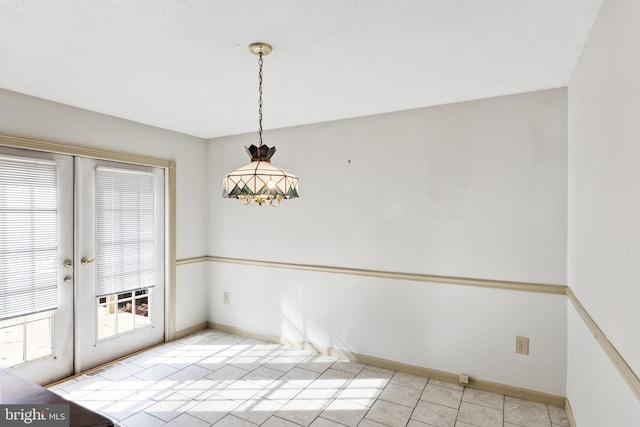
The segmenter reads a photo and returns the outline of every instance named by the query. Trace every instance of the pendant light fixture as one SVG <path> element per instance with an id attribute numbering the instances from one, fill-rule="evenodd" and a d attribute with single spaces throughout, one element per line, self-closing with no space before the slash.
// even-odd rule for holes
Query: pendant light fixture
<path id="1" fill-rule="evenodd" d="M 259 98 L 258 102 L 259 146 L 252 145 L 246 149 L 251 158 L 251 162 L 227 174 L 223 180 L 223 197 L 239 199 L 245 205 L 253 203 L 260 205 L 265 203 L 275 207 L 279 205 L 282 199 L 298 198 L 298 177 L 274 165 L 270 161 L 277 148 L 263 145 L 263 129 L 262 120 L 263 116 L 262 109 L 263 56 L 269 55 L 272 51 L 272 47 L 268 44 L 260 42 L 249 44 L 250 52 L 259 56 L 258 62 L 259 68 Z"/>

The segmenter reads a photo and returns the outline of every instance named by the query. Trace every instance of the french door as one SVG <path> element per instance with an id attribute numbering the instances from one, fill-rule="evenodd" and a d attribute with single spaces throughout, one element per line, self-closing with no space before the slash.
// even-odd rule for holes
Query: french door
<path id="1" fill-rule="evenodd" d="M 0 147 L 0 365 L 41 384 L 65 377 L 162 341 L 164 337 L 164 170 L 76 157 Z"/>
<path id="2" fill-rule="evenodd" d="M 73 373 L 73 158 L 66 156 L 20 150 L 0 148 L 0 367 L 11 368 L 20 375 L 42 384 Z"/>
<path id="3" fill-rule="evenodd" d="M 75 371 L 79 372 L 160 342 L 164 339 L 164 174 L 162 169 L 137 166 L 77 157 L 75 161 L 76 171 L 75 189 L 76 195 L 76 274 Z"/>

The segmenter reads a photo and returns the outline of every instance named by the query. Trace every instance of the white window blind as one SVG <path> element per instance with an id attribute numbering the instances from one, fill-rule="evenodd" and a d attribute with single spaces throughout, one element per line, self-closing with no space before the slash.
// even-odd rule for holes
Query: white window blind
<path id="1" fill-rule="evenodd" d="M 0 156 L 0 319 L 14 317 L 57 308 L 58 304 L 58 237 L 57 162 Z"/>
<path id="2" fill-rule="evenodd" d="M 96 296 L 103 296 L 128 292 L 144 288 L 153 287 L 155 283 L 155 249 L 156 245 L 155 232 L 155 208 L 154 177 L 152 173 L 112 168 L 98 167 L 96 171 L 96 259 L 97 266 Z"/>

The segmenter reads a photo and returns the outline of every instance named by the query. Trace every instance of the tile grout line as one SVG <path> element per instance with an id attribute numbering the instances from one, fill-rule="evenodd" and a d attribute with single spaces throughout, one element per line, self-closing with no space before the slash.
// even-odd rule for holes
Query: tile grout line
<path id="1" fill-rule="evenodd" d="M 392 370 L 377 370 L 373 365 L 360 364 L 354 365 L 351 369 L 347 369 L 348 365 L 342 365 L 338 362 L 349 362 L 335 357 L 322 360 L 323 356 L 314 354 L 296 355 L 291 354 L 291 360 L 287 360 L 286 354 L 288 350 L 281 346 L 277 349 L 269 349 L 276 353 L 261 352 L 261 342 L 254 342 L 243 339 L 236 340 L 232 335 L 224 334 L 219 335 L 203 333 L 201 339 L 185 341 L 166 351 L 161 351 L 148 357 L 143 356 L 138 359 L 149 359 L 152 364 L 146 368 L 135 363 L 137 359 L 123 362 L 123 366 L 129 362 L 133 366 L 143 369 L 140 373 L 143 378 L 132 376 L 134 380 L 142 382 L 151 381 L 159 383 L 174 375 L 180 376 L 173 381 L 176 385 L 158 391 L 158 394 L 140 394 L 148 400 L 149 404 L 145 404 L 145 408 L 137 413 L 125 414 L 109 405 L 98 409 L 109 417 L 113 417 L 127 426 L 126 420 L 142 412 L 151 419 L 164 420 L 155 416 L 153 411 L 146 412 L 151 407 L 166 402 L 164 393 L 181 393 L 186 389 L 182 387 L 175 388 L 189 379 L 180 375 L 191 368 L 196 370 L 195 375 L 207 374 L 198 378 L 206 378 L 215 373 L 227 368 L 236 370 L 236 376 L 227 380 L 216 380 L 211 377 L 211 381 L 220 381 L 221 387 L 203 388 L 202 391 L 209 390 L 215 395 L 237 403 L 234 409 L 220 410 L 220 417 L 215 420 L 213 424 L 220 422 L 227 417 L 233 417 L 244 420 L 247 424 L 253 422 L 253 418 L 245 419 L 237 409 L 245 403 L 253 400 L 253 399 L 276 402 L 271 395 L 263 394 L 267 391 L 272 389 L 271 385 L 276 382 L 281 381 L 284 385 L 288 380 L 280 380 L 295 370 L 302 370 L 297 372 L 306 372 L 301 379 L 305 381 L 303 386 L 295 387 L 294 393 L 286 399 L 287 403 L 282 406 L 278 405 L 273 411 L 269 410 L 265 419 L 258 424 L 264 424 L 272 417 L 299 425 L 300 419 L 293 421 L 282 417 L 279 411 L 283 410 L 285 405 L 295 400 L 298 395 L 305 390 L 314 390 L 310 385 L 317 381 L 320 388 L 334 380 L 340 380 L 335 384 L 326 388 L 331 388 L 335 393 L 322 398 L 323 403 L 316 414 L 306 414 L 312 416 L 306 424 L 319 424 L 328 420 L 341 426 L 345 425 L 344 418 L 338 418 L 327 412 L 333 403 L 340 400 L 341 393 L 350 388 L 364 371 L 368 371 L 361 377 L 363 380 L 379 378 L 377 385 L 363 385 L 362 387 L 371 391 L 375 389 L 376 393 L 363 395 L 359 397 L 371 402 L 364 408 L 358 404 L 358 408 L 366 409 L 362 416 L 358 418 L 359 422 L 366 420 L 374 420 L 368 418 L 377 402 L 383 402 L 387 405 L 393 405 L 390 413 L 381 412 L 376 415 L 380 421 L 375 421 L 386 425 L 393 424 L 393 418 L 385 417 L 397 409 L 406 415 L 408 411 L 407 425 L 413 420 L 417 409 L 421 402 L 427 402 L 431 404 L 445 407 L 449 406 L 429 401 L 440 398 L 436 395 L 431 396 L 430 400 L 423 400 L 422 396 L 430 385 L 434 385 L 435 389 L 448 388 L 435 383 L 433 378 L 414 376 L 405 378 L 397 375 L 403 373 Z M 101 381 L 106 381 L 107 385 L 100 385 L 90 381 L 89 377 L 78 383 L 75 379 L 69 384 L 74 386 L 73 390 L 81 392 L 86 389 L 91 394 L 105 390 L 117 390 L 110 387 L 128 377 L 118 379 L 120 374 L 113 375 L 113 380 L 101 376 L 108 375 L 111 369 L 92 377 Z M 148 376 L 149 380 L 143 380 L 146 375 L 142 372 L 162 366 L 171 367 L 171 353 L 175 350 L 179 351 L 174 355 L 180 359 L 175 362 L 174 371 L 163 376 L 161 371 L 162 378 Z M 458 385 L 454 390 L 461 390 L 460 399 L 457 403 L 457 407 L 450 407 L 457 412 L 453 418 L 454 423 L 463 423 L 460 419 L 460 413 L 466 394 L 474 389 Z M 257 391 L 252 394 L 253 386 L 249 387 L 247 398 L 235 397 L 231 395 L 238 389 L 233 387 L 244 381 L 255 385 Z M 208 423 L 207 416 L 201 417 L 188 410 L 178 411 L 176 415 L 166 414 L 167 422 L 171 422 L 180 417 L 186 418 L 185 414 Z M 191 345 L 212 345 L 217 349 L 207 354 L 198 353 L 199 349 L 195 348 L 192 356 L 182 347 Z M 196 406 L 207 402 L 208 398 L 186 393 L 185 402 Z M 480 399 L 475 405 L 479 408 L 495 409 L 495 400 L 493 406 L 489 405 L 493 401 Z M 271 368 L 268 363 L 278 364 L 277 357 L 283 355 L 282 363 L 290 365 L 287 370 L 287 366 L 282 366 L 284 370 Z M 501 394 L 502 412 L 502 424 L 506 423 L 506 396 Z M 214 357 L 217 353 L 222 361 L 209 362 L 214 365 L 209 369 L 205 361 L 208 357 Z M 126 395 L 138 393 L 143 388 L 125 389 L 120 391 L 127 391 Z M 545 405 L 548 422 L 552 423 L 550 405 Z M 264 380 L 271 380 L 266 385 L 258 382 L 254 383 L 251 381 L 260 379 L 260 375 L 264 375 Z M 343 397 L 345 401 L 354 403 L 358 402 L 358 396 L 351 399 Z M 114 405 L 118 402 L 126 402 L 126 396 L 112 401 Z M 417 399 L 413 407 L 406 404 L 417 395 Z M 220 354 L 230 349 L 234 350 L 228 356 Z M 163 360 L 157 363 L 153 359 L 157 356 Z M 90 384 L 95 384 L 96 388 L 85 389 Z M 295 380 L 296 374 L 291 374 L 289 380 Z M 223 343 L 214 344 L 220 340 L 227 340 Z M 235 345 L 237 345 L 244 348 L 235 350 Z M 69 393 L 73 392 L 72 390 L 66 391 L 62 388 L 62 392 Z M 468 424 L 475 425 L 475 418 Z M 400 408 L 407 408 L 411 411 L 400 410 Z M 227 344 L 230 339 L 235 342 L 231 344 Z M 320 364 L 313 366 L 313 362 L 320 362 Z M 306 369 L 312 366 L 317 369 Z M 323 414 L 332 417 L 327 419 Z M 159 405 L 158 410 L 163 411 Z M 222 348 L 216 348 L 222 344 Z M 264 371 L 269 369 L 271 373 Z M 253 374 L 251 378 L 246 377 Z M 381 396 L 386 392 L 385 397 Z M 300 410 L 305 410 L 302 406 Z"/>
<path id="2" fill-rule="evenodd" d="M 422 394 L 423 394 L 426 387 L 430 380 L 430 378 L 427 378 L 427 380 L 424 385 L 420 390 L 420 396 L 418 397 L 418 401 L 412 410 L 408 420 L 407 421 L 406 425 L 408 425 L 411 421 L 413 418 L 413 416 L 418 405 L 420 403 Z"/>

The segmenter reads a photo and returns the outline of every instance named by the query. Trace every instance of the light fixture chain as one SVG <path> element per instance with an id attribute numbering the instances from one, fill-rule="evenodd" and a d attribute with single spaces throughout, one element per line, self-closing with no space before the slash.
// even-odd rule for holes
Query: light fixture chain
<path id="1" fill-rule="evenodd" d="M 259 65 L 259 104 L 258 102 L 259 108 L 259 146 L 262 146 L 263 142 L 263 127 L 262 123 L 263 119 L 263 114 L 262 110 L 263 104 L 262 93 L 263 93 L 262 89 L 263 79 L 263 55 L 260 51 L 258 63 Z"/>
<path id="2" fill-rule="evenodd" d="M 239 199 L 245 205 L 254 203 L 258 205 L 268 204 L 273 207 L 277 207 L 282 200 L 295 198 L 299 197 L 298 190 L 298 178 L 282 169 L 272 165 L 268 168 L 252 167 L 256 163 L 270 163 L 271 158 L 275 151 L 275 147 L 263 146 L 263 56 L 269 55 L 272 51 L 272 47 L 268 43 L 256 42 L 249 45 L 249 51 L 253 54 L 259 56 L 258 62 L 259 68 L 259 97 L 258 101 L 259 135 L 259 148 L 253 144 L 246 148 L 251 158 L 251 164 L 243 166 L 226 175 L 223 181 L 223 197 Z"/>

